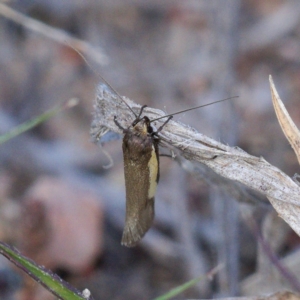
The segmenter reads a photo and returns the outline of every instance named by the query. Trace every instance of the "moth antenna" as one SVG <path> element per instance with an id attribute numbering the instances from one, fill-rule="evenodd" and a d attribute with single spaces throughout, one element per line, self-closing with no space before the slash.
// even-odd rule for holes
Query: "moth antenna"
<path id="1" fill-rule="evenodd" d="M 216 101 L 202 105 L 187 109 L 177 112 L 160 117 L 152 120 L 149 122 L 151 123 L 158 120 L 168 117 L 172 116 L 189 111 L 200 108 L 211 105 L 217 103 L 232 99 L 240 97 L 238 96 L 234 96 L 232 97 L 231 97 Z"/>
<path id="2" fill-rule="evenodd" d="M 102 80 L 106 83 L 105 84 L 109 86 L 109 87 L 118 97 L 129 109 L 134 115 L 137 119 L 138 116 L 137 115 L 124 99 L 122 97 L 112 86 L 104 77 L 99 74 L 98 74 L 101 79 Z"/>
<path id="3" fill-rule="evenodd" d="M 68 44 L 68 46 L 72 48 L 84 61 L 97 76 L 113 91 L 118 97 L 129 109 L 134 115 L 137 119 L 138 116 L 137 115 L 128 104 L 121 96 L 112 86 L 98 71 L 94 68 L 92 66 L 89 62 L 80 51 L 72 46 L 73 45 Z"/>

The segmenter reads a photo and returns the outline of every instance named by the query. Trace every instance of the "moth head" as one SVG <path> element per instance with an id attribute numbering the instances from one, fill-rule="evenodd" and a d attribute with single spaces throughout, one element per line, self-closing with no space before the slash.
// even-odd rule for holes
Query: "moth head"
<path id="1" fill-rule="evenodd" d="M 143 118 L 135 120 L 132 125 L 134 130 L 142 134 L 146 134 L 154 132 L 150 124 L 150 119 L 146 116 L 143 117 Z"/>

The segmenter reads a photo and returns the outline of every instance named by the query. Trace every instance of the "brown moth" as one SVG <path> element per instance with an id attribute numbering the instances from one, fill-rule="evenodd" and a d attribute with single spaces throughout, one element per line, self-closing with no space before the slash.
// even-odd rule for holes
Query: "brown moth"
<path id="1" fill-rule="evenodd" d="M 141 118 L 142 111 L 147 106 L 142 106 L 140 113 L 129 128 L 123 128 L 118 122 L 116 116 L 114 120 L 117 126 L 123 130 L 124 135 L 122 149 L 123 147 L 124 168 L 126 195 L 126 214 L 125 227 L 123 233 L 121 244 L 128 247 L 134 247 L 149 229 L 153 223 L 154 215 L 154 205 L 156 189 L 159 179 L 159 153 L 158 142 L 159 144 L 158 132 L 162 130 L 163 126 L 173 117 L 169 116 L 166 122 L 155 132 L 151 126 L 149 118 L 145 116 Z"/>

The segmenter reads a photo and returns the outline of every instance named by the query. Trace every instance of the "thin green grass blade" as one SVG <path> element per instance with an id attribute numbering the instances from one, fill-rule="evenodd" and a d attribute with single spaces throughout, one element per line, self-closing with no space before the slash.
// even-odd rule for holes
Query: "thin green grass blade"
<path id="1" fill-rule="evenodd" d="M 46 121 L 55 115 L 62 110 L 66 108 L 71 107 L 77 104 L 78 102 L 79 101 L 75 102 L 75 99 L 72 99 L 65 103 L 58 105 L 42 114 L 30 120 L 25 122 L 14 128 L 10 131 L 0 136 L 0 145 L 15 137 L 40 124 Z"/>
<path id="2" fill-rule="evenodd" d="M 205 275 L 202 275 L 183 284 L 171 290 L 165 294 L 154 299 L 155 300 L 166 300 L 171 299 L 171 298 L 176 296 L 181 293 L 195 285 L 202 279 L 205 279 Z"/>
<path id="3" fill-rule="evenodd" d="M 77 290 L 64 281 L 58 276 L 50 271 L 41 266 L 38 266 L 36 263 L 20 254 L 17 250 L 2 242 L 0 242 L 0 253 L 21 269 L 30 276 L 36 281 L 43 286 L 54 295 L 60 299 L 65 300 L 86 300 L 88 299 L 83 297 L 81 292 Z"/>
<path id="4" fill-rule="evenodd" d="M 165 294 L 154 299 L 155 300 L 166 300 L 171 299 L 171 298 L 176 296 L 181 293 L 197 284 L 200 280 L 205 280 L 209 279 L 211 280 L 213 276 L 214 275 L 221 269 L 225 266 L 223 265 L 219 265 L 211 270 L 211 271 L 204 275 L 202 275 L 187 282 L 171 290 Z"/>

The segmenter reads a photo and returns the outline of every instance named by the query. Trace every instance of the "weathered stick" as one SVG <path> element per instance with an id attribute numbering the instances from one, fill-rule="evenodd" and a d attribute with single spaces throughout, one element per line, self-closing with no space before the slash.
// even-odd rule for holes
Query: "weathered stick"
<path id="1" fill-rule="evenodd" d="M 255 157 L 250 155 L 238 147 L 230 147 L 212 139 L 198 132 L 194 129 L 184 124 L 171 120 L 160 133 L 160 137 L 162 142 L 162 146 L 171 149 L 190 161 L 200 162 L 204 164 L 220 175 L 227 178 L 241 183 L 252 189 L 258 191 L 266 196 L 278 213 L 294 230 L 300 236 L 300 187 L 288 176 L 276 167 L 270 164 L 262 158 Z M 124 127 L 129 127 L 134 118 L 129 110 L 119 98 L 104 85 L 100 85 L 98 89 L 95 106 L 94 117 L 91 128 L 91 133 L 92 139 L 96 142 L 105 141 L 105 135 L 109 132 L 121 134 L 120 129 L 115 125 L 114 116 L 117 116 L 119 123 Z M 157 118 L 164 115 L 163 111 L 151 108 L 147 108 L 144 112 L 151 119 Z M 124 99 L 137 114 L 141 106 L 124 97 Z M 159 127 L 164 121 L 164 119 L 157 121 L 156 127 Z"/>

